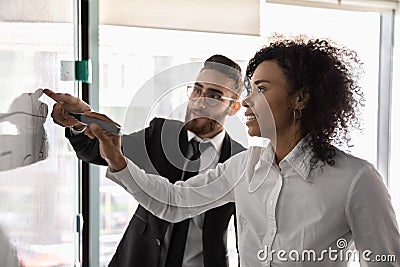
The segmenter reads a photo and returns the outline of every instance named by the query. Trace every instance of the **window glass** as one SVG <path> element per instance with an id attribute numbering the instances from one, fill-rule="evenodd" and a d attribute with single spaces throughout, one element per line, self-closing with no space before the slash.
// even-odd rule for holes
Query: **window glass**
<path id="1" fill-rule="evenodd" d="M 305 34 L 316 37 L 329 38 L 335 41 L 339 44 L 343 45 L 356 51 L 364 64 L 363 67 L 365 72 L 360 81 L 361 88 L 365 98 L 365 106 L 362 110 L 363 128 L 362 132 L 355 130 L 351 132 L 352 142 L 352 146 L 349 151 L 354 155 L 362 158 L 377 166 L 377 127 L 379 60 L 380 20 L 380 14 L 375 12 L 362 12 L 306 7 L 263 3 L 261 22 L 262 36 L 269 36 L 273 33 L 290 34 Z M 364 28 L 369 31 L 359 31 Z M 364 145 L 368 142 L 368 146 Z"/>
<path id="2" fill-rule="evenodd" d="M 64 136 L 64 130 L 53 123 L 50 114 L 54 102 L 42 94 L 40 88 L 50 88 L 74 94 L 74 82 L 61 82 L 60 77 L 60 60 L 74 60 L 72 12 L 72 1 L 58 1 L 57 5 L 43 1 L 0 1 L 0 138 L 0 240 L 1 244 L 0 261 L 5 266 L 15 266 L 12 262 L 13 253 L 7 254 L 2 249 L 6 247 L 15 252 L 19 262 L 26 266 L 69 266 L 74 265 L 78 247 L 75 245 L 78 238 L 74 225 L 78 195 L 76 191 L 77 167 L 74 153 Z M 64 8 L 61 13 L 59 7 Z"/>

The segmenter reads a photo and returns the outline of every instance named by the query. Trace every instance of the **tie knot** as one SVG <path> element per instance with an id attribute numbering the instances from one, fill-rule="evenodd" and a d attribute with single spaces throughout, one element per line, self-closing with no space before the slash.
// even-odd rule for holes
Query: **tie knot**
<path id="1" fill-rule="evenodd" d="M 190 177 L 197 174 L 198 172 L 202 172 L 210 167 L 213 163 L 218 161 L 218 155 L 213 147 L 212 143 L 208 141 L 206 142 L 197 141 L 193 139 L 188 143 L 188 149 L 186 157 L 189 160 L 185 164 L 185 170 L 183 180 L 185 180 Z M 201 161 L 200 159 L 201 156 Z"/>
<path id="2" fill-rule="evenodd" d="M 202 153 L 212 144 L 209 142 L 201 142 L 201 143 L 193 139 L 190 142 L 190 143 L 192 147 L 192 153 L 190 157 L 190 160 L 195 160 L 200 158 L 201 154 Z"/>

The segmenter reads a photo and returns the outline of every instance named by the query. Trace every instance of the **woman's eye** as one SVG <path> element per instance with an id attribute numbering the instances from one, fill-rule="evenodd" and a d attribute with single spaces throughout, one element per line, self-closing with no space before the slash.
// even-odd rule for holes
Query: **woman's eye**
<path id="1" fill-rule="evenodd" d="M 257 91 L 258 93 L 262 93 L 267 89 L 265 87 L 261 86 L 257 86 Z"/>

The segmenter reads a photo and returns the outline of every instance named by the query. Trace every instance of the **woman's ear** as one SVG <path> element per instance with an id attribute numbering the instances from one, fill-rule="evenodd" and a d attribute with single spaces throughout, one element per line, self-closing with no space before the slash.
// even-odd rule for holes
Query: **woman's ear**
<path id="1" fill-rule="evenodd" d="M 230 106 L 228 111 L 228 115 L 231 116 L 237 113 L 241 107 L 241 105 L 239 101 L 234 101 Z"/>
<path id="2" fill-rule="evenodd" d="M 294 105 L 295 109 L 300 109 L 300 110 L 304 109 L 307 105 L 310 97 L 309 90 L 305 88 L 303 88 L 298 92 L 296 98 L 295 96 L 295 100 Z"/>

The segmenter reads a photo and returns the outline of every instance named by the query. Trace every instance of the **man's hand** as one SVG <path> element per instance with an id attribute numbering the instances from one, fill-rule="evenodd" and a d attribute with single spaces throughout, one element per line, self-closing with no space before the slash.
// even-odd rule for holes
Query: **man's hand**
<path id="1" fill-rule="evenodd" d="M 72 116 L 68 114 L 69 112 L 78 113 L 83 113 L 91 110 L 90 106 L 82 100 L 77 97 L 70 95 L 71 94 L 56 93 L 53 91 L 48 89 L 44 89 L 43 92 L 48 96 L 57 102 L 53 107 L 53 112 L 52 110 L 51 116 L 53 119 L 54 123 L 64 127 L 73 127 L 78 130 L 85 126 L 76 119 Z"/>
<path id="2" fill-rule="evenodd" d="M 104 131 L 99 125 L 95 123 L 90 123 L 84 132 L 85 135 L 92 139 L 97 138 L 99 141 L 100 156 L 106 160 L 112 172 L 116 172 L 123 169 L 128 165 L 121 149 L 121 136 L 112 134 Z M 86 112 L 85 115 L 89 116 L 113 123 L 119 125 L 113 121 L 105 115 L 99 113 L 93 112 Z"/>

